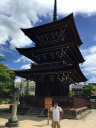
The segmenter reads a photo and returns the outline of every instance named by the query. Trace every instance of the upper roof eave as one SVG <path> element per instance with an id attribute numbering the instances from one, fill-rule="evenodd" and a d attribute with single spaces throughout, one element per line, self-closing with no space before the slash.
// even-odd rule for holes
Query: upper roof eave
<path id="1" fill-rule="evenodd" d="M 31 28 L 23 29 L 25 28 L 20 28 L 26 35 L 26 32 L 31 31 L 36 31 L 50 27 L 52 27 L 52 26 L 57 24 L 58 23 L 63 23 L 61 22 L 65 21 L 69 19 L 72 19 L 73 17 L 73 13 L 70 14 L 64 18 L 61 19 L 54 22 L 52 22 L 38 26 Z"/>
<path id="2" fill-rule="evenodd" d="M 25 35 L 27 35 L 30 39 L 34 41 L 34 37 L 32 37 L 32 34 L 30 38 L 30 34 L 29 34 L 30 32 L 33 33 L 33 34 L 37 32 L 44 31 L 44 30 L 49 29 L 58 25 L 63 24 L 64 22 L 67 23 L 66 21 L 71 20 L 71 22 L 72 22 L 76 35 L 76 36 L 78 40 L 78 45 L 84 44 L 82 42 L 78 33 L 75 23 L 73 13 L 70 14 L 64 18 L 62 18 L 63 19 L 57 20 L 56 22 L 52 22 L 47 24 L 41 25 L 40 26 L 37 26 L 32 28 L 27 28 L 27 29 L 21 28 L 21 29 L 25 33 Z M 33 36 L 34 36 L 34 35 Z"/>

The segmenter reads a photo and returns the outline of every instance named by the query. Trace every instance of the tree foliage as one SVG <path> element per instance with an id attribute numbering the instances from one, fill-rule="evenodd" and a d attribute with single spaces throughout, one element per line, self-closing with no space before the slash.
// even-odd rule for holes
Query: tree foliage
<path id="1" fill-rule="evenodd" d="M 69 91 L 69 97 L 73 97 L 74 95 L 75 94 L 71 91 Z"/>
<path id="2" fill-rule="evenodd" d="M 13 71 L 2 64 L 0 64 L 0 98 L 8 98 L 10 94 L 14 89 L 14 85 L 15 73 Z"/>
<path id="3" fill-rule="evenodd" d="M 95 89 L 94 86 L 90 84 L 88 85 L 84 85 L 84 87 L 82 89 L 81 94 L 81 98 L 83 98 L 87 100 L 90 100 L 90 98 L 94 93 L 96 91 L 96 87 Z"/>
<path id="4" fill-rule="evenodd" d="M 0 61 L 3 61 L 1 60 L 6 61 L 5 58 L 4 60 L 2 56 L 0 56 Z"/>

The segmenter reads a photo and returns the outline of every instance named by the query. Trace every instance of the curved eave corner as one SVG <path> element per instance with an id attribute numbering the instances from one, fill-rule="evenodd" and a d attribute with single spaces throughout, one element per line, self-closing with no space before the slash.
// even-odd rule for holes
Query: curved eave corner
<path id="1" fill-rule="evenodd" d="M 17 51 L 21 54 L 22 54 L 22 48 L 16 48 Z"/>
<path id="2" fill-rule="evenodd" d="M 76 68 L 79 73 L 80 75 L 81 73 L 81 75 L 84 80 L 83 82 L 89 81 L 88 80 L 85 76 L 81 70 L 79 66 L 79 65 L 80 64 L 76 65 Z"/>
<path id="3" fill-rule="evenodd" d="M 75 29 L 76 33 L 77 36 L 79 41 L 79 45 L 82 45 L 83 43 L 81 40 L 81 39 L 76 26 L 73 13 L 72 12 L 72 17 L 73 25 Z"/>
<path id="4" fill-rule="evenodd" d="M 20 28 L 22 32 L 26 35 L 27 35 L 27 29 Z"/>

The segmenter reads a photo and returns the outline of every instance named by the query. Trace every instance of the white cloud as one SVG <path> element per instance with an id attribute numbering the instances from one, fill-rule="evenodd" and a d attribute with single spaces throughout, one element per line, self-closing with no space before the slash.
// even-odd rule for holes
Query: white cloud
<path id="1" fill-rule="evenodd" d="M 35 23 L 40 22 L 41 22 L 40 16 L 47 18 L 49 18 L 49 16 L 52 20 L 53 10 L 54 0 L 0 0 L 0 44 L 6 44 L 6 41 L 9 40 L 10 42 L 11 48 L 28 46 L 29 45 L 33 42 L 32 41 L 24 35 L 24 33 L 19 29 L 22 28 L 28 28 L 34 26 Z M 96 9 L 95 4 L 96 6 L 96 1 L 94 0 L 89 1 L 87 0 L 67 0 L 57 0 L 58 4 L 58 15 L 66 15 L 72 12 L 75 14 L 79 13 L 84 14 L 88 16 L 93 15 L 96 13 Z"/>
<path id="2" fill-rule="evenodd" d="M 29 62 L 34 63 L 33 61 L 24 56 L 19 57 L 17 60 L 15 60 L 13 61 L 17 63 L 22 62 L 27 62 L 25 61 Z"/>
<path id="3" fill-rule="evenodd" d="M 9 15 L 11 10 L 10 9 L 11 0 L 0 0 L 0 13 L 4 14 Z"/>
<path id="4" fill-rule="evenodd" d="M 21 69 L 30 69 L 31 67 L 31 65 L 29 64 L 25 64 L 27 65 L 23 65 L 22 64 Z"/>
<path id="5" fill-rule="evenodd" d="M 24 35 L 24 33 L 23 33 L 15 22 L 15 21 L 5 16 L 1 15 L 0 16 L 0 44 L 6 44 L 6 41 L 9 41 L 10 43 L 10 47 L 13 48 L 18 47 L 22 47 L 28 45 L 29 45 L 33 42 L 31 40 Z"/>
<path id="6" fill-rule="evenodd" d="M 89 81 L 94 82 L 96 82 L 95 79 L 96 81 L 96 46 L 94 46 L 90 47 L 91 48 L 81 50 L 82 54 L 84 55 L 84 59 L 86 60 L 83 65 L 82 67 L 83 67 L 84 74 L 89 77 Z"/>
<path id="7" fill-rule="evenodd" d="M 95 7 L 96 1 L 94 0 L 89 1 L 91 0 L 87 1 L 89 0 L 77 0 L 79 1 L 75 0 L 70 0 L 72 1 L 68 0 L 57 0 L 58 9 L 58 13 L 61 14 L 67 14 L 71 12 L 78 13 L 80 13 L 90 15 L 95 13 L 96 12 L 96 8 Z M 53 6 L 54 0 L 45 0 L 47 1 L 43 0 L 36 0 L 39 4 L 44 6 L 50 9 L 51 10 L 53 10 Z"/>
<path id="8" fill-rule="evenodd" d="M 96 53 L 96 46 L 92 46 L 89 50 L 90 53 L 92 54 Z"/>
<path id="9" fill-rule="evenodd" d="M 96 76 L 93 76 L 89 81 L 89 83 L 96 83 Z"/>
<path id="10" fill-rule="evenodd" d="M 4 54 L 7 53 L 8 54 L 13 52 L 6 46 L 2 45 L 0 47 L 0 53 Z"/>
<path id="11" fill-rule="evenodd" d="M 5 55 L 0 53 L 0 56 L 5 57 Z"/>
<path id="12" fill-rule="evenodd" d="M 80 49 L 80 50 L 83 55 L 83 56 L 87 56 L 89 52 L 88 49 Z"/>
<path id="13" fill-rule="evenodd" d="M 21 82 L 21 78 L 19 77 L 18 76 L 15 80 L 15 84 L 17 82 Z"/>

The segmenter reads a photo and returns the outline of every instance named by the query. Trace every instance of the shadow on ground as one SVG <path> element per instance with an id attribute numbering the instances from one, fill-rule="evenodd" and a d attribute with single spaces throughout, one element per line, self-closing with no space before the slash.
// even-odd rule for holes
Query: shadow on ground
<path id="1" fill-rule="evenodd" d="M 45 125 L 31 125 L 37 127 L 42 127 L 47 126 L 47 124 Z"/>
<path id="2" fill-rule="evenodd" d="M 25 120 L 29 120 L 38 121 L 36 120 L 41 121 L 48 119 L 46 118 L 40 117 L 32 116 L 18 115 L 19 122 L 20 121 Z M 8 120 L 11 116 L 11 113 L 5 112 L 0 112 L 0 118 L 3 118 Z"/>
<path id="3" fill-rule="evenodd" d="M 0 128 L 5 128 L 5 126 L 4 125 L 0 125 Z"/>

